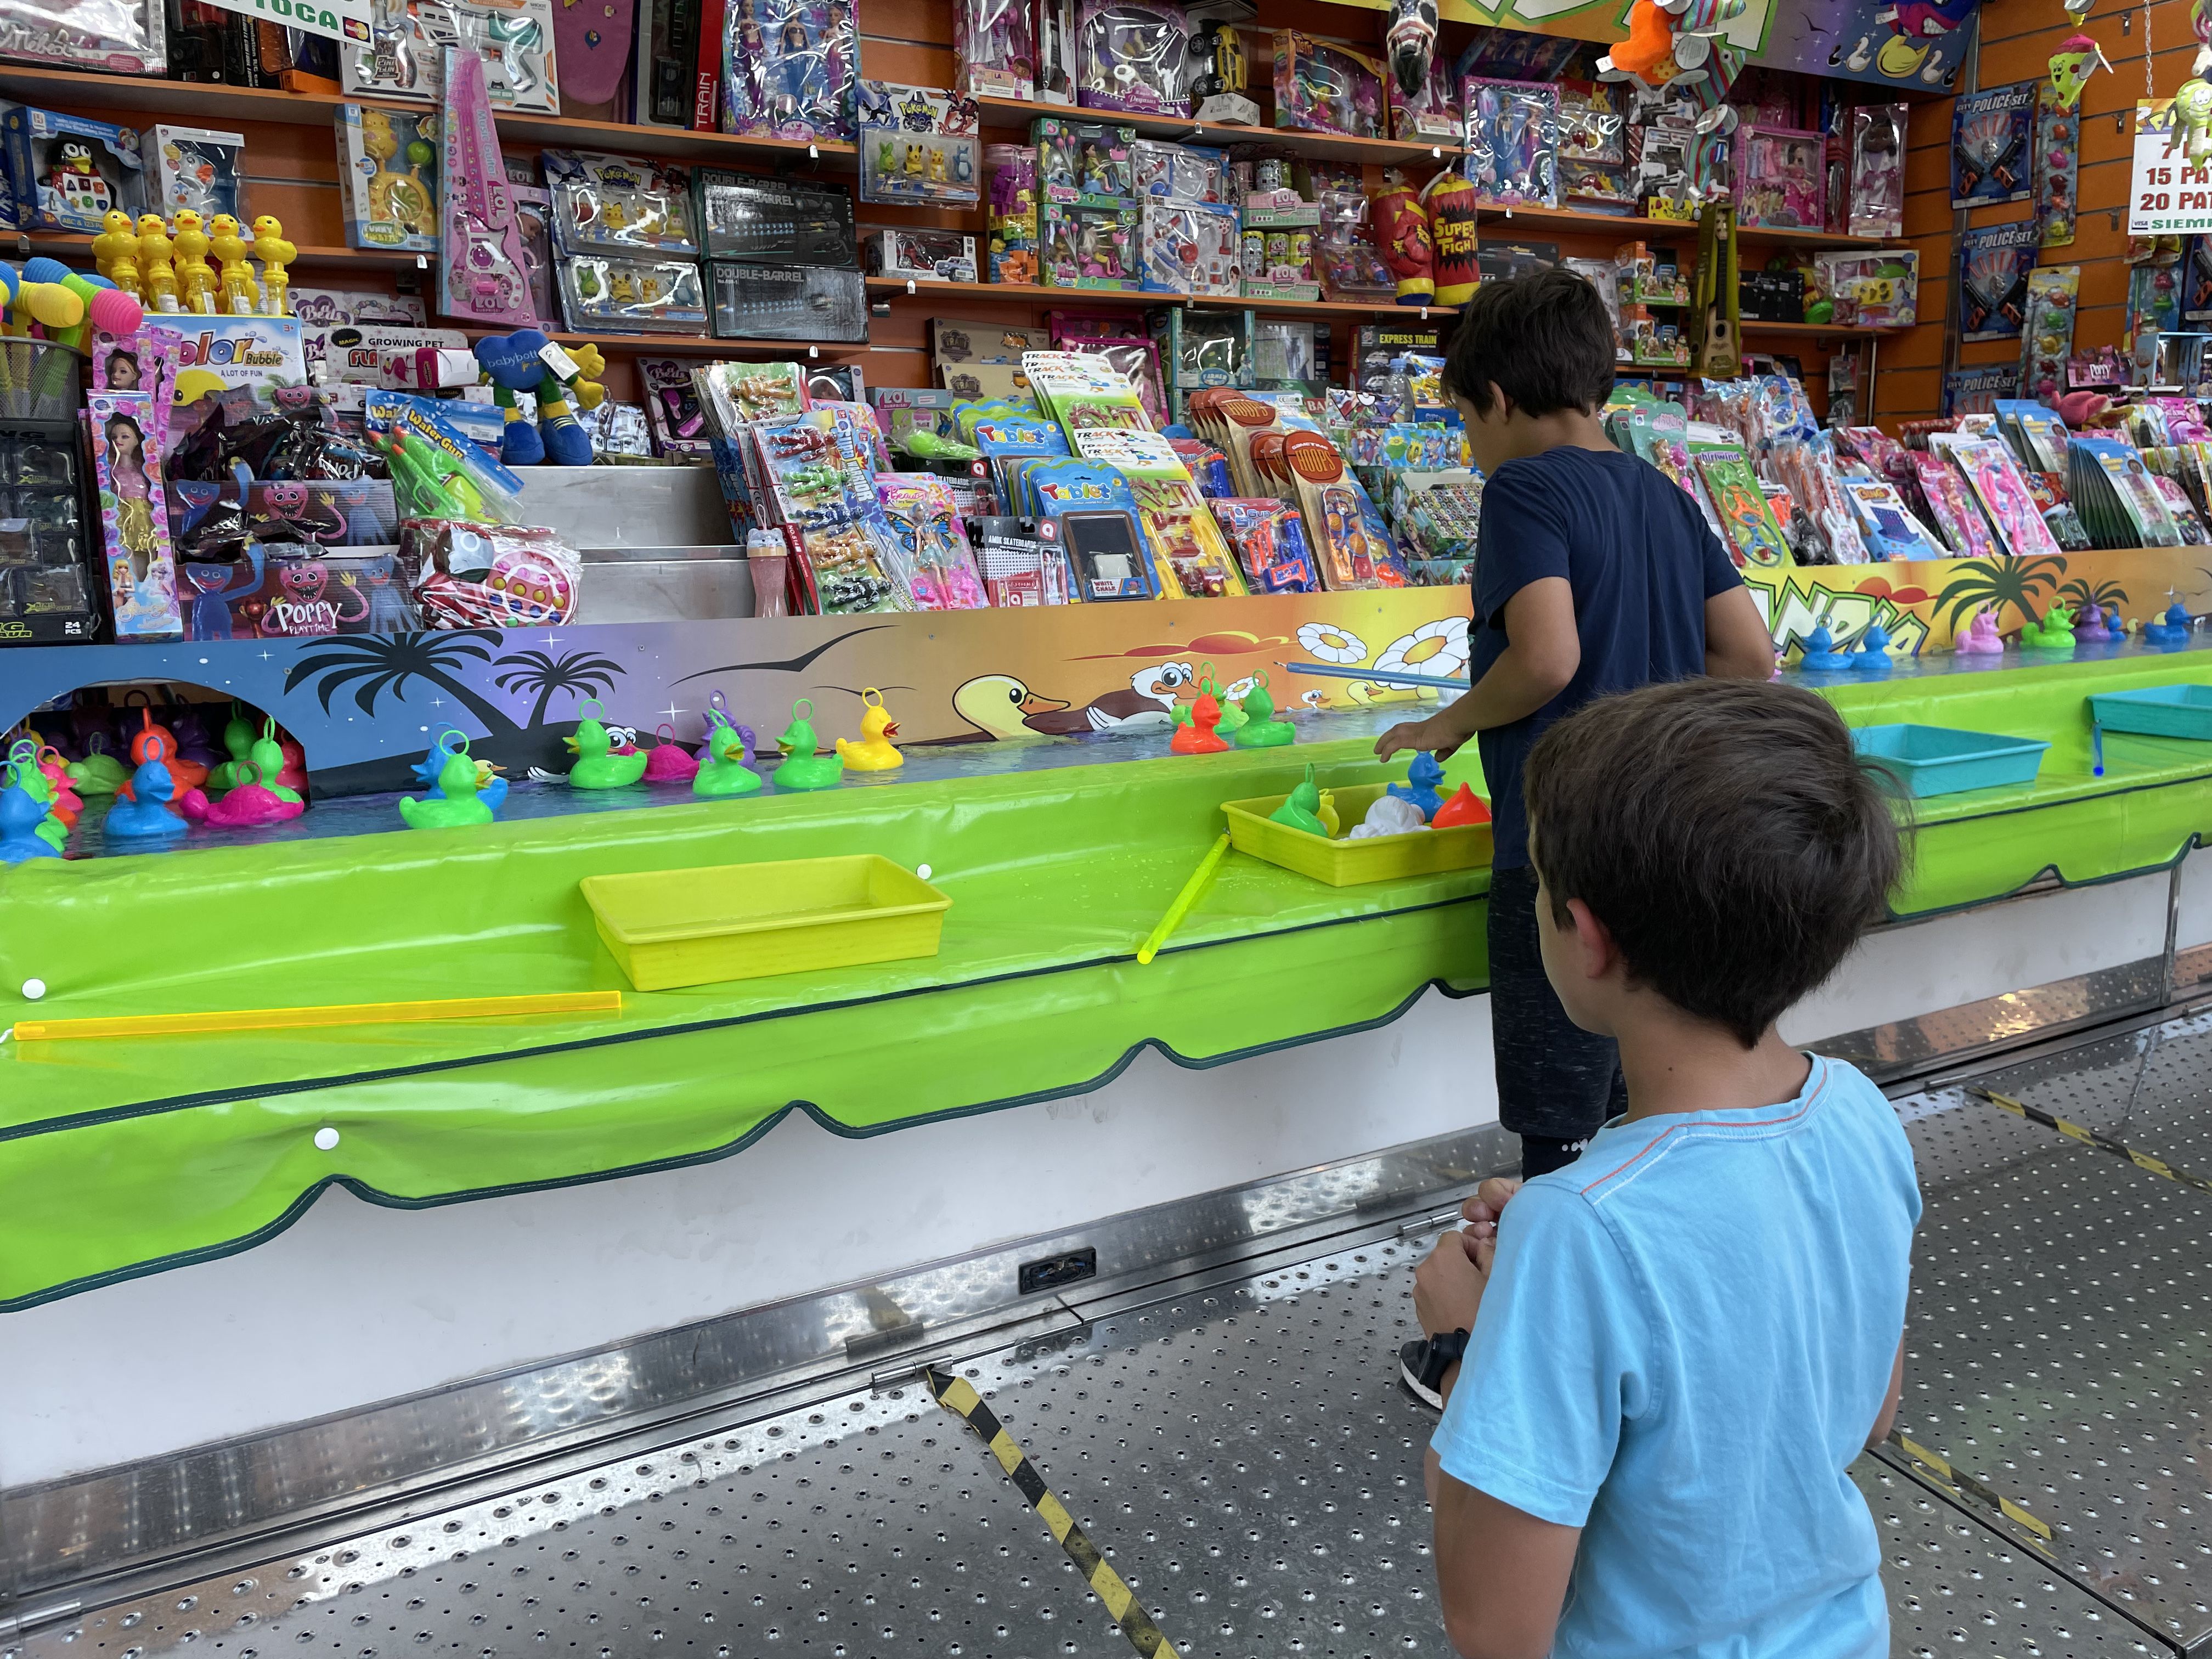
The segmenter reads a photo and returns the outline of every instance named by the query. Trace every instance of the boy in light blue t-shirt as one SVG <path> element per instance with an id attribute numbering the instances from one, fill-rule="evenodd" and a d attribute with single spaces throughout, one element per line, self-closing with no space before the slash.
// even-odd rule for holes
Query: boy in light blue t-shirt
<path id="1" fill-rule="evenodd" d="M 1911 1235 L 1920 1208 L 1910 1146 L 1887 1100 L 1851 1066 L 1796 1052 L 1776 1032 L 1778 1016 L 1834 971 L 1900 874 L 1903 847 L 1886 796 L 1857 762 L 1846 726 L 1820 698 L 1768 684 L 1692 679 L 1600 701 L 1555 725 L 1528 758 L 1525 781 L 1544 968 L 1571 1019 L 1618 1042 L 1628 1104 L 1571 1165 L 1525 1182 L 1489 1182 L 1416 1275 L 1416 1310 L 1433 1344 L 1462 1352 L 1428 1457 L 1441 1601 L 1453 1646 L 1468 1659 L 1883 1659 L 1890 1649 L 1875 1528 L 1847 1467 L 1887 1433 L 1899 1401 Z"/>

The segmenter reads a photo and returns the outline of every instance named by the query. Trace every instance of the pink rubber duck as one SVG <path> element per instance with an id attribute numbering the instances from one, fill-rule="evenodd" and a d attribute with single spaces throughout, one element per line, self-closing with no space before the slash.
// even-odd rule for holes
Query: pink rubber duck
<path id="1" fill-rule="evenodd" d="M 647 782 L 673 781 L 691 782 L 700 769 L 700 762 L 678 743 L 672 726 L 664 722 L 658 728 L 658 741 L 648 755 L 643 778 Z"/>
<path id="2" fill-rule="evenodd" d="M 258 827 L 298 817 L 304 811 L 304 802 L 287 799 L 263 785 L 249 763 L 244 767 L 247 778 L 212 804 L 202 790 L 188 790 L 179 800 L 178 808 L 187 820 L 226 828 Z"/>
<path id="3" fill-rule="evenodd" d="M 1972 615 L 1966 630 L 1954 633 L 1954 652 L 1963 653 L 2001 653 L 2004 649 L 2004 644 L 1997 631 L 1994 614 L 1986 610 L 1977 610 Z"/>

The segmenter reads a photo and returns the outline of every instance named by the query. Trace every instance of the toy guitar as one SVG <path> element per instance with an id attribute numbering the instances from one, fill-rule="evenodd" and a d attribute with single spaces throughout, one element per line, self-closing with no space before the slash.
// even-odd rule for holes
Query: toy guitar
<path id="1" fill-rule="evenodd" d="M 472 49 L 447 47 L 444 56 L 447 104 L 443 134 L 443 185 L 441 223 L 441 313 L 480 322 L 534 327 L 538 319 L 531 299 L 525 247 L 506 179 L 481 58 Z"/>

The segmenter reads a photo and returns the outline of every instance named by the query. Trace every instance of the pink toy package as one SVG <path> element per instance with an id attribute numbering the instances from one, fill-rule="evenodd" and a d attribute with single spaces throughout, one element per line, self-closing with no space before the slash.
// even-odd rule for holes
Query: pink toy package
<path id="1" fill-rule="evenodd" d="M 498 142 L 481 58 L 473 50 L 448 47 L 444 53 L 447 98 L 442 146 L 441 230 L 441 312 L 474 322 L 533 328 L 539 321 L 532 295 L 528 260 Z"/>
<path id="2" fill-rule="evenodd" d="M 1030 0 L 954 0 L 955 52 L 961 67 L 961 83 L 955 88 L 969 97 L 993 96 L 1029 100 L 1036 97 L 1036 58 Z"/>
<path id="3" fill-rule="evenodd" d="M 1999 557 L 1999 550 L 1977 501 L 1972 496 L 1961 473 L 1943 457 L 1925 452 L 1910 452 L 1911 465 L 1936 525 L 1955 556 L 1986 558 Z"/>
<path id="4" fill-rule="evenodd" d="M 1985 439 L 1956 445 L 1953 455 L 1999 533 L 2005 551 L 2015 557 L 2045 555 L 2056 556 L 2061 553 L 2007 446 L 1997 439 Z"/>
<path id="5" fill-rule="evenodd" d="M 1185 114 L 1188 109 L 1187 74 L 1190 27 L 1182 6 L 1170 0 L 1083 0 L 1076 46 L 1078 93 L 1081 106 L 1144 113 Z"/>
<path id="6" fill-rule="evenodd" d="M 1820 133 L 1778 128 L 1743 125 L 1736 130 L 1735 175 L 1738 222 L 1745 227 L 1820 229 L 1824 222 L 1825 196 L 1824 137 Z"/>
<path id="7" fill-rule="evenodd" d="M 119 642 L 176 640 L 185 634 L 160 459 L 148 433 L 155 422 L 151 397 L 145 392 L 94 392 L 87 398 L 87 414 L 117 639 Z"/>
<path id="8" fill-rule="evenodd" d="M 1850 112 L 1850 177 L 1848 228 L 1853 235 L 1893 237 L 1902 234 L 1905 198 L 1905 164 L 1907 104 L 1895 103 L 1858 106 Z"/>
<path id="9" fill-rule="evenodd" d="M 148 393 L 151 401 L 149 414 L 153 427 L 145 434 L 155 453 L 165 453 L 177 367 L 178 337 L 162 329 L 145 328 L 131 335 L 118 336 L 101 331 L 94 333 L 91 351 L 92 388 L 95 391 Z"/>

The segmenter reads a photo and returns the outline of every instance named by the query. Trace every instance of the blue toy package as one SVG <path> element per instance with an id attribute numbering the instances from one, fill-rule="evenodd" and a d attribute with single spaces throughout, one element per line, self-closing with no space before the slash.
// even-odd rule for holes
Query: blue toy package
<path id="1" fill-rule="evenodd" d="M 504 420 L 496 407 L 447 402 L 401 392 L 371 390 L 365 399 L 367 428 L 373 436 L 400 428 L 410 441 L 424 443 L 460 468 L 483 499 L 488 517 L 504 525 L 519 523 L 515 506 L 522 488 L 521 479 L 495 459 Z M 479 437 L 452 419 L 455 411 L 481 410 L 495 417 L 489 431 L 489 450 Z M 472 422 L 479 418 L 472 414 L 462 418 Z"/>
<path id="2" fill-rule="evenodd" d="M 148 209 L 140 136 L 136 130 L 52 112 L 12 105 L 0 118 L 8 179 L 14 204 L 15 228 L 100 234 L 107 211 L 120 210 L 136 217 Z"/>
<path id="3" fill-rule="evenodd" d="M 1000 414 L 972 422 L 969 439 L 990 467 L 999 501 L 1010 512 L 1035 518 L 1035 506 L 1024 501 L 1022 473 L 1026 462 L 1068 457 L 1071 453 L 1065 434 L 1056 422 L 1009 414 Z"/>
<path id="4" fill-rule="evenodd" d="M 1024 468 L 1021 482 L 1044 538 L 1058 542 L 1068 563 L 1073 590 L 1084 600 L 1103 601 L 1157 598 L 1152 557 L 1142 532 L 1135 498 L 1122 474 L 1113 466 L 1069 459 L 1031 462 Z"/>

